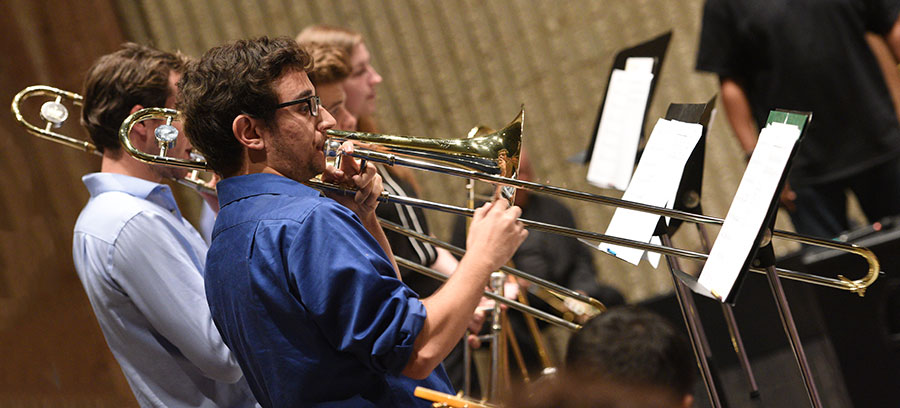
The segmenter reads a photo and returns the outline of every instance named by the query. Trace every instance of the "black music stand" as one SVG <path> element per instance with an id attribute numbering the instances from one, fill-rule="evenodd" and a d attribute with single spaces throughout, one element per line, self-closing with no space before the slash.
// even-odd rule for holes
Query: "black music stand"
<path id="1" fill-rule="evenodd" d="M 779 194 L 787 179 L 788 169 L 806 130 L 808 124 L 812 117 L 812 113 L 777 110 L 771 112 L 767 120 L 767 124 L 778 122 L 797 126 L 800 131 L 800 135 L 791 152 L 773 195 L 769 201 L 767 212 L 755 238 L 754 244 L 747 255 L 731 290 L 721 301 L 731 304 L 735 303 L 737 295 L 751 265 L 758 268 L 764 268 L 782 323 L 785 332 L 789 340 L 800 370 L 808 395 L 811 404 L 815 407 L 822 407 L 821 403 L 803 347 L 800 341 L 799 335 L 779 277 L 775 268 L 775 258 L 771 243 L 771 238 L 778 207 Z M 678 276 L 689 286 L 696 289 L 699 285 L 696 278 L 685 274 Z"/>
<path id="2" fill-rule="evenodd" d="M 654 58 L 655 61 L 652 69 L 653 78 L 651 83 L 643 120 L 641 134 L 641 139 L 644 139 L 647 112 L 655 94 L 655 89 L 661 70 L 669 43 L 672 36 L 671 30 L 648 41 L 632 47 L 622 50 L 617 53 L 611 70 L 608 77 L 606 89 L 608 90 L 613 71 L 616 69 L 625 69 L 627 59 L 633 57 L 645 57 Z M 597 134 L 601 121 L 603 109 L 606 102 L 606 95 L 605 92 L 599 107 L 598 112 L 590 143 L 586 150 L 576 154 L 569 158 L 568 161 L 582 164 L 586 164 L 590 162 L 595 144 Z"/>
<path id="3" fill-rule="evenodd" d="M 701 376 L 711 404 L 715 408 L 727 406 L 725 395 L 705 332 L 691 290 L 687 287 L 682 276 L 689 276 L 684 273 L 677 258 L 666 254 L 666 260 L 673 278 L 674 291 L 688 335 L 694 350 Z M 689 123 L 697 123 L 703 127 L 700 139 L 694 149 L 685 165 L 676 195 L 673 209 L 694 214 L 702 214 L 701 198 L 705 150 L 705 140 L 712 111 L 716 100 L 715 95 L 705 104 L 670 104 L 665 119 Z M 744 366 L 752 388 L 751 395 L 757 391 L 754 378 L 744 351 L 742 342 L 730 309 L 725 306 L 723 310 L 727 319 L 731 317 L 729 330 L 732 334 L 737 353 Z M 670 237 L 682 224 L 681 220 L 671 219 L 668 226 L 660 216 L 654 235 L 659 236 L 664 246 L 673 247 Z M 699 223 L 701 238 L 706 242 L 705 231 Z"/>

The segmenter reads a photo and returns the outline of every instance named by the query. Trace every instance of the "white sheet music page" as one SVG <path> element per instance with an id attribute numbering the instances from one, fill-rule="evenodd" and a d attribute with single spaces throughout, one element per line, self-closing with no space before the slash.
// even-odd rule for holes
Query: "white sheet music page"
<path id="1" fill-rule="evenodd" d="M 655 206 L 671 208 L 674 203 L 685 165 L 696 146 L 702 134 L 702 125 L 659 119 L 651 134 L 631 181 L 622 198 L 626 200 Z M 621 208 L 617 208 L 606 231 L 607 235 L 643 242 L 650 242 L 660 217 L 659 215 Z M 597 248 L 637 266 L 644 255 L 644 250 L 602 243 Z M 659 254 L 649 254 L 648 259 L 654 267 L 658 266 Z M 659 244 L 659 239 L 654 239 L 653 243 Z"/>
<path id="2" fill-rule="evenodd" d="M 697 281 L 722 301 L 728 298 L 747 258 L 753 248 L 757 236 L 762 226 L 777 188 L 793 149 L 801 133 L 797 126 L 779 123 L 771 123 L 761 132 L 758 142 L 740 183 L 724 222 L 699 277 Z"/>
<path id="3" fill-rule="evenodd" d="M 611 76 L 587 175 L 588 182 L 598 187 L 624 190 L 628 185 L 633 169 L 647 102 L 653 77 L 652 70 L 652 61 L 647 65 L 645 57 L 632 62 L 630 57 L 626 64 L 627 70 L 614 70 Z"/>

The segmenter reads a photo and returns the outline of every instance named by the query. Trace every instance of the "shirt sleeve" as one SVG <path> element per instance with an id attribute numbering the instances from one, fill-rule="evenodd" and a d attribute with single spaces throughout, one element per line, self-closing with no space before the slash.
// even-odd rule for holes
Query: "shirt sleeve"
<path id="1" fill-rule="evenodd" d="M 740 68 L 747 62 L 743 60 L 747 54 L 742 52 L 733 12 L 725 1 L 719 0 L 707 0 L 704 6 L 701 31 L 696 64 L 696 69 L 702 71 L 713 72 L 725 77 L 740 77 Z"/>
<path id="2" fill-rule="evenodd" d="M 240 367 L 223 341 L 212 320 L 205 293 L 202 274 L 197 265 L 203 265 L 203 254 L 196 253 L 190 244 L 169 221 L 158 215 L 150 213 L 139 213 L 126 224 L 117 239 L 112 257 L 113 270 L 117 274 L 112 278 L 123 289 L 156 331 L 173 345 L 208 377 L 224 383 L 234 383 L 242 377 Z"/>
<path id="3" fill-rule="evenodd" d="M 350 353 L 371 370 L 383 373 L 399 373 L 406 366 L 416 337 L 423 326 L 426 315 L 424 306 L 413 291 L 397 279 L 390 262 L 378 244 L 352 213 L 335 203 L 318 207 L 304 222 L 299 235 L 294 238 L 287 259 L 298 259 L 302 262 L 289 262 L 288 269 L 298 289 L 300 301 L 332 347 L 339 351 Z"/>

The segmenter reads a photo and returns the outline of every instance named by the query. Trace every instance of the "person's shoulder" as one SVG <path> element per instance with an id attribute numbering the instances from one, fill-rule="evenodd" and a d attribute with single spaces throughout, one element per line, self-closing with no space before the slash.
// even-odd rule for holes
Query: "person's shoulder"
<path id="1" fill-rule="evenodd" d="M 355 217 L 352 211 L 332 199 L 320 196 L 299 197 L 287 195 L 262 195 L 236 203 L 239 205 L 223 207 L 218 216 L 217 223 L 223 228 L 249 222 L 261 222 L 265 224 L 293 224 L 297 225 L 330 223 L 337 219 L 349 220 Z"/>
<path id="2" fill-rule="evenodd" d="M 341 204 L 329 198 L 321 197 L 310 207 L 308 212 L 302 222 L 319 227 L 323 227 L 330 230 L 341 231 L 348 229 L 354 230 L 359 229 L 364 229 L 358 217 L 353 211 Z"/>
<path id="3" fill-rule="evenodd" d="M 92 198 L 82 210 L 76 222 L 75 232 L 93 236 L 113 243 L 121 230 L 133 219 L 140 214 L 155 212 L 155 204 L 148 201 L 123 192 L 112 191 L 104 193 Z"/>

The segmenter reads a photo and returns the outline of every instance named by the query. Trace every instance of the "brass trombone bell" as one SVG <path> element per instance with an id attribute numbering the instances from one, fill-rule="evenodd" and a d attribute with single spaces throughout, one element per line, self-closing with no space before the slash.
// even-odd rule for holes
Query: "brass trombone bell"
<path id="1" fill-rule="evenodd" d="M 357 132 L 331 129 L 326 132 L 333 139 L 357 141 L 376 145 L 388 153 L 419 157 L 432 161 L 448 163 L 489 174 L 514 179 L 518 174 L 519 153 L 521 149 L 524 113 L 521 109 L 516 118 L 500 130 L 483 135 L 459 139 L 446 139 Z"/>
<path id="2" fill-rule="evenodd" d="M 64 102 L 80 108 L 83 104 L 83 97 L 79 94 L 48 86 L 36 85 L 27 87 L 15 95 L 10 108 L 16 120 L 32 135 L 95 155 L 103 156 L 90 141 L 70 137 L 51 130 L 60 128 L 70 116 L 69 110 Z M 26 120 L 22 112 L 22 105 L 24 101 L 33 97 L 48 97 L 53 99 L 42 104 L 39 116 L 45 122 L 42 128 Z M 196 172 L 191 172 L 184 178 L 175 180 L 180 184 L 191 188 L 199 192 L 214 193 L 214 189 L 209 188 Z M 175 117 L 173 116 L 166 119 L 167 123 L 158 127 L 155 132 L 157 139 L 169 140 L 167 144 L 160 149 L 171 148 L 171 144 L 177 138 L 177 129 L 170 124 Z M 131 146 L 131 142 L 126 133 L 126 138 Z"/>
<path id="3" fill-rule="evenodd" d="M 514 180 L 518 174 L 519 157 L 521 148 L 524 119 L 524 109 L 520 109 L 518 115 L 508 124 L 499 130 L 490 132 L 483 128 L 475 128 L 466 139 L 448 139 L 380 134 L 329 129 L 327 133 L 330 138 L 337 140 L 349 140 L 373 144 L 380 153 L 393 154 L 422 158 L 431 163 L 446 163 L 476 172 Z M 340 143 L 327 143 L 325 155 L 338 156 Z M 501 191 L 504 197 L 511 201 L 516 189 L 504 185 Z"/>

